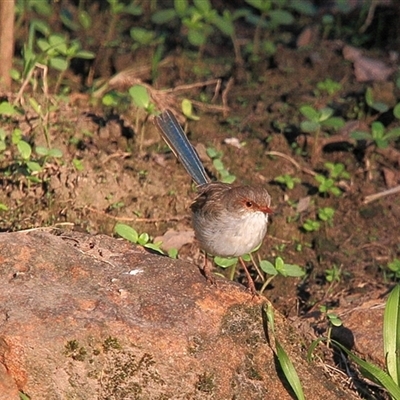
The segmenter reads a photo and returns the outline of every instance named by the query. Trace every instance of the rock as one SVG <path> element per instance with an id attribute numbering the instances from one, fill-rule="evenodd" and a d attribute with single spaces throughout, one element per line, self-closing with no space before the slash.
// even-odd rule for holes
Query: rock
<path id="1" fill-rule="evenodd" d="M 4 399 L 17 399 L 17 389 L 34 399 L 175 399 L 292 399 L 268 341 L 262 316 L 262 298 L 254 298 L 240 285 L 221 280 L 214 286 L 208 284 L 196 267 L 187 263 L 148 253 L 143 248 L 105 236 L 91 236 L 74 232 L 58 234 L 54 231 L 34 231 L 0 234 L 0 390 Z M 354 396 L 326 380 L 324 373 L 315 366 L 306 362 L 304 353 L 299 353 L 302 341 L 282 317 L 276 312 L 277 333 L 297 368 L 307 399 L 350 399 Z"/>

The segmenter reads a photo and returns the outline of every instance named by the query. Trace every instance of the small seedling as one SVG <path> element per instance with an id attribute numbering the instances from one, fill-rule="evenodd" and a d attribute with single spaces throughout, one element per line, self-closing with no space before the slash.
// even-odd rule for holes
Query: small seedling
<path id="1" fill-rule="evenodd" d="M 318 190 L 321 194 L 327 194 L 331 193 L 335 196 L 341 196 L 342 192 L 337 185 L 342 179 L 350 179 L 350 175 L 345 169 L 344 164 L 340 163 L 332 163 L 328 162 L 324 164 L 328 171 L 328 177 L 318 173 L 315 177 L 316 181 L 319 183 Z"/>
<path id="2" fill-rule="evenodd" d="M 374 121 L 371 125 L 371 132 L 360 131 L 356 131 L 352 132 L 351 137 L 358 141 L 366 141 L 374 144 L 378 148 L 387 148 L 390 142 L 399 138 L 400 138 L 400 128 L 394 128 L 386 132 L 385 126 L 379 121 Z"/>
<path id="3" fill-rule="evenodd" d="M 229 171 L 225 168 L 223 163 L 222 160 L 223 153 L 219 151 L 218 151 L 214 148 L 210 147 L 206 149 L 208 156 L 212 159 L 213 165 L 217 172 L 221 181 L 225 183 L 232 183 L 236 180 L 236 176 L 229 173 Z"/>
<path id="4" fill-rule="evenodd" d="M 337 265 L 333 265 L 331 269 L 326 269 L 325 272 L 325 278 L 327 282 L 331 283 L 336 282 L 340 282 L 342 273 L 341 268 L 336 266 Z"/>
<path id="5" fill-rule="evenodd" d="M 137 231 L 133 228 L 125 224 L 117 223 L 114 229 L 115 233 L 127 240 L 133 243 L 138 244 L 144 247 L 158 252 L 162 254 L 164 253 L 161 249 L 161 242 L 155 243 L 151 242 L 151 237 L 147 233 L 143 233 L 139 235 Z"/>
<path id="6" fill-rule="evenodd" d="M 274 278 L 279 274 L 285 277 L 301 277 L 305 275 L 305 271 L 300 266 L 293 264 L 286 264 L 281 257 L 276 257 L 274 264 L 266 260 L 261 260 L 259 265 L 262 271 L 271 276 L 265 280 L 260 291 L 261 294 Z"/>
<path id="7" fill-rule="evenodd" d="M 320 222 L 311 219 L 307 219 L 304 223 L 302 227 L 306 232 L 311 232 L 318 231 L 320 228 Z"/>
<path id="8" fill-rule="evenodd" d="M 329 207 L 323 207 L 325 208 L 320 208 L 318 211 L 318 218 L 323 221 L 327 223 L 329 226 L 333 226 L 333 219 L 335 212 L 335 211 L 333 208 Z"/>
<path id="9" fill-rule="evenodd" d="M 400 259 L 396 258 L 395 259 L 387 264 L 387 267 L 391 272 L 388 274 L 387 275 L 394 280 L 398 280 L 400 277 Z"/>
<path id="10" fill-rule="evenodd" d="M 342 89 L 342 87 L 341 83 L 331 80 L 333 79 L 328 78 L 323 81 L 317 83 L 317 88 L 319 92 L 325 92 L 330 96 L 332 96 L 338 92 Z M 318 91 L 316 94 L 319 95 Z"/>
<path id="11" fill-rule="evenodd" d="M 286 186 L 286 188 L 290 190 L 293 189 L 296 183 L 300 183 L 301 181 L 300 179 L 287 174 L 286 174 L 276 177 L 274 180 L 279 183 L 285 186 Z"/>

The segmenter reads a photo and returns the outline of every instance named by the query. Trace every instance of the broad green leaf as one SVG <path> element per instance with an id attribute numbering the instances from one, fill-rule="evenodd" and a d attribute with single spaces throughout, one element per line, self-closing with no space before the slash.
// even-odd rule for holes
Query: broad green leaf
<path id="1" fill-rule="evenodd" d="M 186 0 L 174 0 L 174 7 L 177 14 L 181 17 L 185 15 L 188 8 L 188 1 Z"/>
<path id="2" fill-rule="evenodd" d="M 302 131 L 311 133 L 316 131 L 318 130 L 320 126 L 317 122 L 311 121 L 302 121 L 300 125 Z"/>
<path id="3" fill-rule="evenodd" d="M 90 51 L 83 50 L 79 50 L 75 55 L 76 58 L 87 59 L 93 59 L 95 57 L 95 53 L 94 53 Z"/>
<path id="4" fill-rule="evenodd" d="M 389 106 L 382 102 L 373 102 L 372 106 L 370 107 L 377 111 L 381 113 L 384 113 L 388 111 L 389 110 Z"/>
<path id="5" fill-rule="evenodd" d="M 384 355 L 385 356 L 387 369 L 389 374 L 397 385 L 399 385 L 400 379 L 400 360 L 398 356 L 400 349 L 400 286 L 396 285 L 389 295 L 385 308 L 383 329 Z"/>
<path id="6" fill-rule="evenodd" d="M 206 41 L 206 37 L 203 32 L 201 32 L 195 29 L 190 29 L 188 33 L 188 39 L 191 44 L 198 47 L 203 45 Z"/>
<path id="7" fill-rule="evenodd" d="M 285 25 L 289 25 L 293 23 L 294 19 L 293 15 L 290 12 L 280 9 L 277 10 L 272 10 L 269 14 L 271 21 L 274 26 Z"/>
<path id="8" fill-rule="evenodd" d="M 0 115 L 13 115 L 18 114 L 18 113 L 13 105 L 6 101 L 4 101 L 0 103 Z"/>
<path id="9" fill-rule="evenodd" d="M 60 71 L 64 71 L 68 69 L 69 63 L 66 59 L 58 57 L 54 57 L 50 59 L 49 64 L 51 67 L 55 69 Z"/>
<path id="10" fill-rule="evenodd" d="M 231 258 L 227 258 L 215 256 L 214 259 L 215 264 L 223 268 L 227 268 L 237 264 L 238 260 L 236 257 Z"/>
<path id="11" fill-rule="evenodd" d="M 42 146 L 38 146 L 35 148 L 35 152 L 39 155 L 43 156 L 47 156 L 49 153 L 49 149 L 45 147 Z"/>
<path id="12" fill-rule="evenodd" d="M 181 104 L 181 108 L 183 113 L 186 117 L 191 119 L 194 120 L 198 120 L 201 119 L 197 116 L 193 114 L 193 106 L 191 101 L 187 99 L 183 99 Z"/>
<path id="13" fill-rule="evenodd" d="M 82 27 L 86 30 L 88 30 L 92 25 L 92 20 L 90 15 L 87 11 L 83 10 L 81 10 L 78 14 L 78 19 Z"/>
<path id="14" fill-rule="evenodd" d="M 370 133 L 362 131 L 355 131 L 350 134 L 350 137 L 356 140 L 372 140 L 372 136 Z"/>
<path id="15" fill-rule="evenodd" d="M 52 148 L 54 149 L 50 149 L 48 153 L 48 156 L 51 157 L 57 158 L 61 158 L 63 155 L 62 151 L 56 148 Z"/>
<path id="16" fill-rule="evenodd" d="M 334 110 L 328 107 L 324 107 L 326 108 L 322 108 L 319 112 L 319 122 L 321 122 L 325 121 L 330 118 L 333 114 Z"/>
<path id="17" fill-rule="evenodd" d="M 286 273 L 283 275 L 290 277 L 301 277 L 305 275 L 305 271 L 299 266 L 294 264 L 284 264 L 283 271 Z"/>
<path id="18" fill-rule="evenodd" d="M 143 245 L 143 246 L 149 242 L 150 238 L 148 234 L 149 233 L 142 233 L 138 238 L 138 244 Z"/>
<path id="19" fill-rule="evenodd" d="M 32 150 L 30 145 L 26 142 L 24 140 L 20 140 L 17 144 L 17 147 L 19 152 L 21 156 L 24 160 L 28 160 L 30 158 Z"/>
<path id="20" fill-rule="evenodd" d="M 393 113 L 396 118 L 400 119 L 400 103 L 396 104 L 396 105 L 393 110 Z"/>
<path id="21" fill-rule="evenodd" d="M 140 108 L 146 109 L 149 107 L 150 103 L 150 97 L 147 90 L 144 86 L 140 85 L 134 85 L 128 91 L 135 105 Z"/>
<path id="22" fill-rule="evenodd" d="M 218 171 L 223 171 L 225 169 L 223 164 L 221 160 L 217 158 L 218 159 L 214 159 L 213 162 L 214 168 Z"/>
<path id="23" fill-rule="evenodd" d="M 164 9 L 166 10 L 161 10 L 154 13 L 151 18 L 151 21 L 156 24 L 164 24 L 169 22 L 173 20 L 175 17 L 177 13 L 174 9 Z M 178 3 L 181 3 L 181 0 L 178 0 Z M 180 15 L 179 12 L 178 15 Z"/>
<path id="24" fill-rule="evenodd" d="M 260 263 L 260 267 L 262 271 L 270 275 L 277 275 L 278 273 L 278 272 L 275 267 L 272 263 L 266 260 L 261 260 Z"/>
<path id="25" fill-rule="evenodd" d="M 115 226 L 114 230 L 116 233 L 125 239 L 131 242 L 136 243 L 137 243 L 139 235 L 138 234 L 136 230 L 129 226 L 125 224 L 121 224 L 119 223 Z"/>
<path id="26" fill-rule="evenodd" d="M 157 252 L 161 254 L 163 254 L 165 253 L 161 250 L 160 245 L 161 243 L 159 242 L 157 243 L 147 243 L 143 245 L 144 247 L 152 250 Z"/>
<path id="27" fill-rule="evenodd" d="M 317 110 L 316 111 L 313 107 L 306 105 L 301 107 L 300 108 L 300 112 L 307 118 L 311 121 L 318 122 L 319 120 L 320 115 Z"/>
<path id="28" fill-rule="evenodd" d="M 7 211 L 9 210 L 8 206 L 4 205 L 6 204 L 0 203 L 0 211 Z"/>
<path id="29" fill-rule="evenodd" d="M 42 167 L 39 163 L 31 161 L 28 161 L 27 164 L 27 166 L 31 172 L 38 172 L 42 171 Z"/>

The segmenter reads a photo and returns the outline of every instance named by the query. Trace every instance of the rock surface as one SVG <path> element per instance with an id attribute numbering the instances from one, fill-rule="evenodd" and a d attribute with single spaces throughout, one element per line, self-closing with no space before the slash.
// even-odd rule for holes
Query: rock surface
<path id="1" fill-rule="evenodd" d="M 293 399 L 283 378 L 269 344 L 262 315 L 262 300 L 252 298 L 241 286 L 221 280 L 216 287 L 209 285 L 195 266 L 147 252 L 124 241 L 104 236 L 91 236 L 74 232 L 59 234 L 39 230 L 27 232 L 0 234 L 0 400 L 15 400 L 21 391 L 33 399 L 234 399 Z M 351 399 L 352 395 L 329 382 L 320 369 L 306 362 L 304 352 L 300 354 L 301 340 L 283 318 L 276 314 L 276 323 L 279 337 L 297 368 L 307 399 Z"/>

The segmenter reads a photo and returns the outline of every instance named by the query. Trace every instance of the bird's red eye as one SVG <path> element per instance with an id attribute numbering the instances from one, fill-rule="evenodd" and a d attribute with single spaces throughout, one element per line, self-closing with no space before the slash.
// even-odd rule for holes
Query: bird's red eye
<path id="1" fill-rule="evenodd" d="M 247 202 L 245 204 L 247 208 L 249 208 L 253 207 L 253 202 L 249 201 L 245 201 Z"/>

